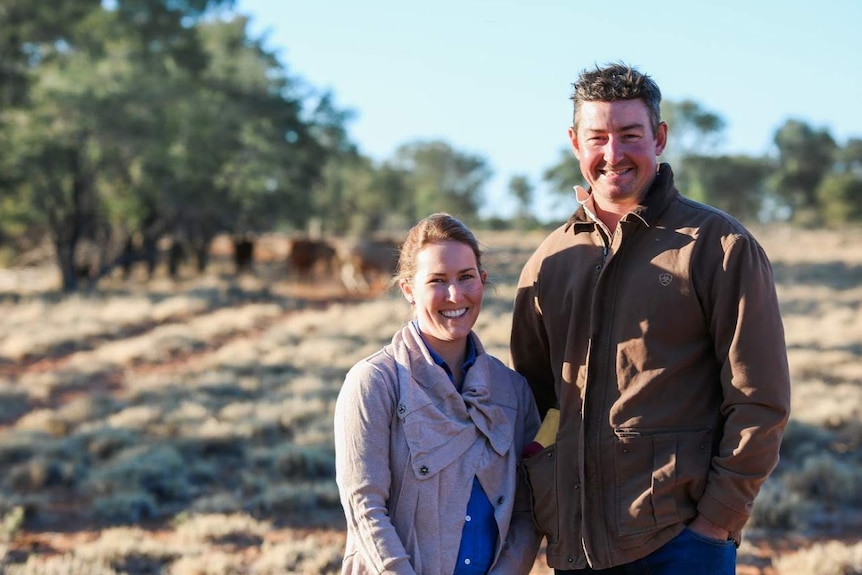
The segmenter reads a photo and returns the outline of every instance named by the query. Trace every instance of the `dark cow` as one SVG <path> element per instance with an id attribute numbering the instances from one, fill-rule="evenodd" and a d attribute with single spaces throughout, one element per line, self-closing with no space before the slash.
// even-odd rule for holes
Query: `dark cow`
<path id="1" fill-rule="evenodd" d="M 336 261 L 336 249 L 326 240 L 304 237 L 291 238 L 287 257 L 288 271 L 294 274 L 301 280 L 310 280 L 322 273 L 328 275 L 333 272 Z"/>
<path id="2" fill-rule="evenodd" d="M 390 281 L 396 271 L 400 247 L 400 243 L 396 240 L 385 238 L 376 239 L 363 238 L 348 240 L 339 245 L 338 255 L 341 271 L 341 281 L 348 290 L 356 292 L 368 292 L 376 285 Z"/>

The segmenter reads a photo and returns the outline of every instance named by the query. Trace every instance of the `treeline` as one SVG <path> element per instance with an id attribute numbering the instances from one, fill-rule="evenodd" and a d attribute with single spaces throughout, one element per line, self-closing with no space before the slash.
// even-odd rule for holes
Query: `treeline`
<path id="1" fill-rule="evenodd" d="M 192 253 L 199 269 L 204 269 L 213 237 L 228 233 L 245 252 L 257 233 L 272 231 L 359 234 L 402 230 L 428 212 L 449 210 L 472 225 L 540 226 L 532 210 L 535 185 L 524 175 L 515 175 L 507 185 L 519 209 L 511 221 L 480 221 L 478 215 L 492 171 L 485 157 L 456 149 L 447 142 L 420 140 L 403 144 L 390 158 L 378 163 L 365 156 L 348 134 L 352 111 L 338 108 L 333 94 L 310 86 L 249 32 L 247 18 L 232 11 L 232 0 L 64 0 L 53 3 L 0 0 L 0 266 L 50 239 L 65 291 L 75 290 L 83 277 L 91 284 L 118 267 L 142 260 L 152 269 L 167 243 L 171 254 Z M 775 135 L 778 157 L 715 156 L 724 120 L 691 102 L 668 103 L 664 113 L 672 132 L 670 155 L 683 191 L 743 218 L 783 218 L 811 224 L 858 222 L 862 216 L 862 139 L 839 146 L 827 132 L 790 120 Z M 567 195 L 582 178 L 569 150 L 543 176 L 552 189 Z"/>
<path id="2" fill-rule="evenodd" d="M 469 215 L 478 212 L 481 190 L 491 174 L 484 158 L 458 152 L 444 142 L 407 143 L 382 167 L 362 155 L 347 133 L 350 111 L 338 109 L 331 93 L 315 89 L 296 76 L 248 30 L 247 17 L 233 13 L 229 0 L 66 0 L 54 3 L 2 0 L 0 9 L 0 261 L 13 262 L 16 256 L 50 238 L 63 278 L 63 290 L 75 290 L 83 277 L 90 283 L 137 258 L 154 267 L 165 243 L 194 256 L 200 269 L 205 268 L 212 238 L 226 233 L 245 246 L 253 235 L 270 230 L 303 231 L 312 226 L 326 233 L 361 233 L 407 223 L 435 208 Z"/>

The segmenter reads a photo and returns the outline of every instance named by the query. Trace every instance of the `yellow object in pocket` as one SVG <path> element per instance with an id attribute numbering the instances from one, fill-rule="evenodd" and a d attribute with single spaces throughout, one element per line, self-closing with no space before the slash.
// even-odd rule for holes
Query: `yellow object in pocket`
<path id="1" fill-rule="evenodd" d="M 557 432 L 559 427 L 560 415 L 559 409 L 555 408 L 550 408 L 547 413 L 534 439 L 535 442 L 540 444 L 543 448 L 555 443 Z"/>

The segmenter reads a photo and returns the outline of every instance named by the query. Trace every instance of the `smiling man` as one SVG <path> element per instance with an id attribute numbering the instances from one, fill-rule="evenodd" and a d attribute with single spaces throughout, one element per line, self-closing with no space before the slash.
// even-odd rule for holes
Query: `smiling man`
<path id="1" fill-rule="evenodd" d="M 561 410 L 556 442 L 524 461 L 533 495 L 533 517 L 547 539 L 547 561 L 559 573 L 729 575 L 735 572 L 736 548 L 760 487 L 777 463 L 781 437 L 789 415 L 790 386 L 783 329 L 770 263 L 756 239 L 732 216 L 684 197 L 676 188 L 670 165 L 657 162 L 667 143 L 668 127 L 660 118 L 661 91 L 651 78 L 623 63 L 583 71 L 574 86 L 574 123 L 567 133 L 588 189 L 574 186 L 579 206 L 570 219 L 547 237 L 522 270 L 515 302 L 511 339 L 512 366 L 527 378 L 542 416 L 552 407 Z"/>

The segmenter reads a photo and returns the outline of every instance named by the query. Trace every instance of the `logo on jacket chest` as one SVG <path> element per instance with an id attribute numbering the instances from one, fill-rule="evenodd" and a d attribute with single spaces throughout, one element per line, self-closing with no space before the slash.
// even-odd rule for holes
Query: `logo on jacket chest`
<path id="1" fill-rule="evenodd" d="M 659 281 L 661 285 L 666 287 L 667 286 L 673 281 L 673 277 L 670 273 L 666 272 L 659 274 Z"/>

